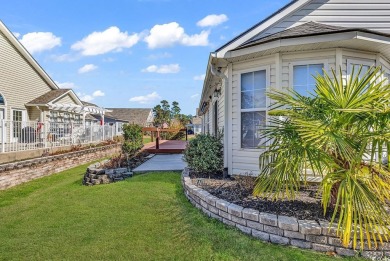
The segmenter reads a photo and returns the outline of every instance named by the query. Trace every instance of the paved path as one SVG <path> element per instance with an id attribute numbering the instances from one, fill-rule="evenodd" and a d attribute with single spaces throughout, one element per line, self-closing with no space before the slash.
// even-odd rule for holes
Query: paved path
<path id="1" fill-rule="evenodd" d="M 134 173 L 143 173 L 147 172 L 164 171 L 180 171 L 184 169 L 187 165 L 187 163 L 183 161 L 182 156 L 183 158 L 183 154 L 158 154 L 153 157 L 133 170 Z"/>

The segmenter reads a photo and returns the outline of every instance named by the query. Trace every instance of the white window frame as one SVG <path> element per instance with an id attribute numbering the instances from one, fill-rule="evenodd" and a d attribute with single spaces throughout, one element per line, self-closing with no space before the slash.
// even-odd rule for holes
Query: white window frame
<path id="1" fill-rule="evenodd" d="M 266 107 L 262 108 L 242 109 L 241 106 L 241 76 L 242 74 L 265 70 L 266 72 L 266 92 L 269 91 L 270 85 L 270 74 L 271 68 L 270 70 L 271 65 L 267 65 L 265 66 L 261 66 L 249 69 L 243 70 L 238 71 L 238 111 L 238 124 L 239 132 L 238 130 L 239 136 L 239 142 L 238 146 L 240 151 L 261 152 L 265 150 L 262 148 L 242 148 L 242 138 L 241 113 L 244 112 L 249 112 L 264 111 L 265 113 L 265 122 L 267 126 L 269 122 L 268 113 L 268 108 L 270 104 L 270 100 L 266 95 Z"/>
<path id="2" fill-rule="evenodd" d="M 352 65 L 358 65 L 369 66 L 369 67 L 377 65 L 376 64 L 376 60 L 367 59 L 361 58 L 347 58 L 347 75 L 350 76 L 352 72 Z"/>
<path id="3" fill-rule="evenodd" d="M 1 105 L 0 103 L 0 109 L 4 110 L 4 114 L 3 117 L 4 115 L 4 120 L 7 120 L 7 101 L 5 97 L 1 92 L 0 95 L 3 97 L 4 101 L 4 105 Z M 2 120 L 1 118 L 0 120 Z"/>
<path id="4" fill-rule="evenodd" d="M 294 66 L 311 65 L 319 64 L 323 64 L 323 68 L 328 74 L 329 70 L 329 60 L 327 59 L 307 59 L 309 60 L 304 60 L 294 61 L 289 63 L 289 88 L 293 90 L 294 89 L 294 85 L 293 70 Z"/>
<path id="5" fill-rule="evenodd" d="M 10 113 L 10 120 L 12 127 L 11 125 L 10 132 L 11 132 L 10 135 L 12 142 L 17 142 L 18 140 L 18 138 L 13 136 L 14 134 L 14 129 L 13 131 L 14 126 L 13 113 L 16 111 L 20 111 L 22 112 L 22 116 L 21 127 L 22 128 L 25 126 L 24 123 L 25 122 L 27 121 L 27 114 L 25 109 L 11 108 Z"/>

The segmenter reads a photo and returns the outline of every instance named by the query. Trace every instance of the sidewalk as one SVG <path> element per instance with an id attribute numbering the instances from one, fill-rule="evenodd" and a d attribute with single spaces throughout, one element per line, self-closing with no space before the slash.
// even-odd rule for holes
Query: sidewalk
<path id="1" fill-rule="evenodd" d="M 133 170 L 134 173 L 157 172 L 155 171 L 182 171 L 187 165 L 187 163 L 183 161 L 182 156 L 183 158 L 183 154 L 158 154 L 153 157 Z"/>

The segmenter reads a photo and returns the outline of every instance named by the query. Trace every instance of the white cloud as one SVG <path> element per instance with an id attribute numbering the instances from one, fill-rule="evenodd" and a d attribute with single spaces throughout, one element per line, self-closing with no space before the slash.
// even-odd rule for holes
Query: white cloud
<path id="1" fill-rule="evenodd" d="M 28 33 L 22 36 L 23 37 L 19 40 L 27 50 L 32 54 L 40 52 L 47 50 L 49 50 L 57 46 L 61 46 L 61 38 L 54 35 L 53 33 L 49 32 L 31 32 L 33 33 Z"/>
<path id="2" fill-rule="evenodd" d="M 84 67 L 79 68 L 78 73 L 81 74 L 85 73 L 90 72 L 97 69 L 99 67 L 93 64 L 87 64 L 83 66 Z"/>
<path id="3" fill-rule="evenodd" d="M 199 96 L 198 92 L 197 94 L 195 94 L 189 97 L 192 99 L 195 99 L 199 97 Z"/>
<path id="4" fill-rule="evenodd" d="M 155 73 L 165 74 L 170 73 L 177 73 L 180 71 L 180 67 L 179 64 L 170 64 L 168 65 L 162 65 L 158 66 L 154 65 L 149 66 L 146 68 L 142 70 L 142 72 Z"/>
<path id="5" fill-rule="evenodd" d="M 13 32 L 13 35 L 17 38 L 18 38 L 22 35 L 21 34 L 17 32 Z"/>
<path id="6" fill-rule="evenodd" d="M 189 46 L 208 46 L 208 37 L 210 33 L 209 31 L 203 31 L 198 34 L 191 35 L 187 35 L 184 30 L 179 24 L 175 22 L 171 22 L 171 23 L 159 25 L 156 25 L 150 30 L 149 35 L 144 38 L 144 41 L 147 42 L 149 48 L 153 49 L 155 48 L 170 47 L 179 44 Z"/>
<path id="7" fill-rule="evenodd" d="M 105 96 L 105 93 L 100 90 L 96 90 L 98 91 L 93 92 L 92 96 L 95 97 L 101 97 Z"/>
<path id="8" fill-rule="evenodd" d="M 202 81 L 205 79 L 205 74 L 200 75 L 194 76 L 194 78 L 192 79 Z"/>
<path id="9" fill-rule="evenodd" d="M 79 88 L 72 82 L 65 82 L 61 83 L 56 81 L 55 82 L 59 88 L 70 89 Z"/>
<path id="10" fill-rule="evenodd" d="M 157 92 L 152 92 L 152 93 L 142 96 L 136 96 L 129 99 L 130 102 L 137 102 L 141 104 L 148 104 L 156 101 L 162 98 L 161 97 Z"/>
<path id="11" fill-rule="evenodd" d="M 80 99 L 81 100 L 87 102 L 89 102 L 93 100 L 95 98 L 91 95 L 90 95 L 83 93 L 77 93 L 77 95 Z"/>
<path id="12" fill-rule="evenodd" d="M 128 32 L 121 32 L 119 28 L 115 26 L 113 26 L 101 32 L 94 32 L 72 45 L 71 49 L 78 51 L 80 51 L 82 55 L 86 56 L 90 56 L 102 54 L 114 51 L 118 52 L 125 48 L 130 48 L 136 44 L 140 40 L 140 36 L 136 33 L 129 35 Z"/>
<path id="13" fill-rule="evenodd" d="M 228 20 L 228 17 L 224 14 L 217 15 L 213 14 L 205 17 L 199 21 L 197 22 L 197 26 L 204 27 L 209 27 L 216 26 L 225 22 Z"/>
<path id="14" fill-rule="evenodd" d="M 100 90 L 98 90 L 94 91 L 92 94 L 88 94 L 82 93 L 80 92 L 76 93 L 79 98 L 83 101 L 89 102 L 93 100 L 97 97 L 100 97 L 105 96 L 105 93 Z"/>

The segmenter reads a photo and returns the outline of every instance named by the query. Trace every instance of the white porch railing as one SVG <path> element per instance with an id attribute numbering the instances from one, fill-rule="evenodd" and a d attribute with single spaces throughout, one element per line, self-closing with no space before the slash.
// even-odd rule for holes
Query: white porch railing
<path id="1" fill-rule="evenodd" d="M 120 134 L 116 125 L 106 125 L 102 126 L 98 124 L 89 124 L 85 125 L 81 123 L 73 123 L 69 122 L 65 123 L 59 122 L 44 122 L 18 121 L 0 120 L 0 153 L 9 152 L 13 152 L 31 150 L 42 148 L 49 148 L 73 145 L 95 143 L 106 140 L 111 140 L 115 136 Z"/>

